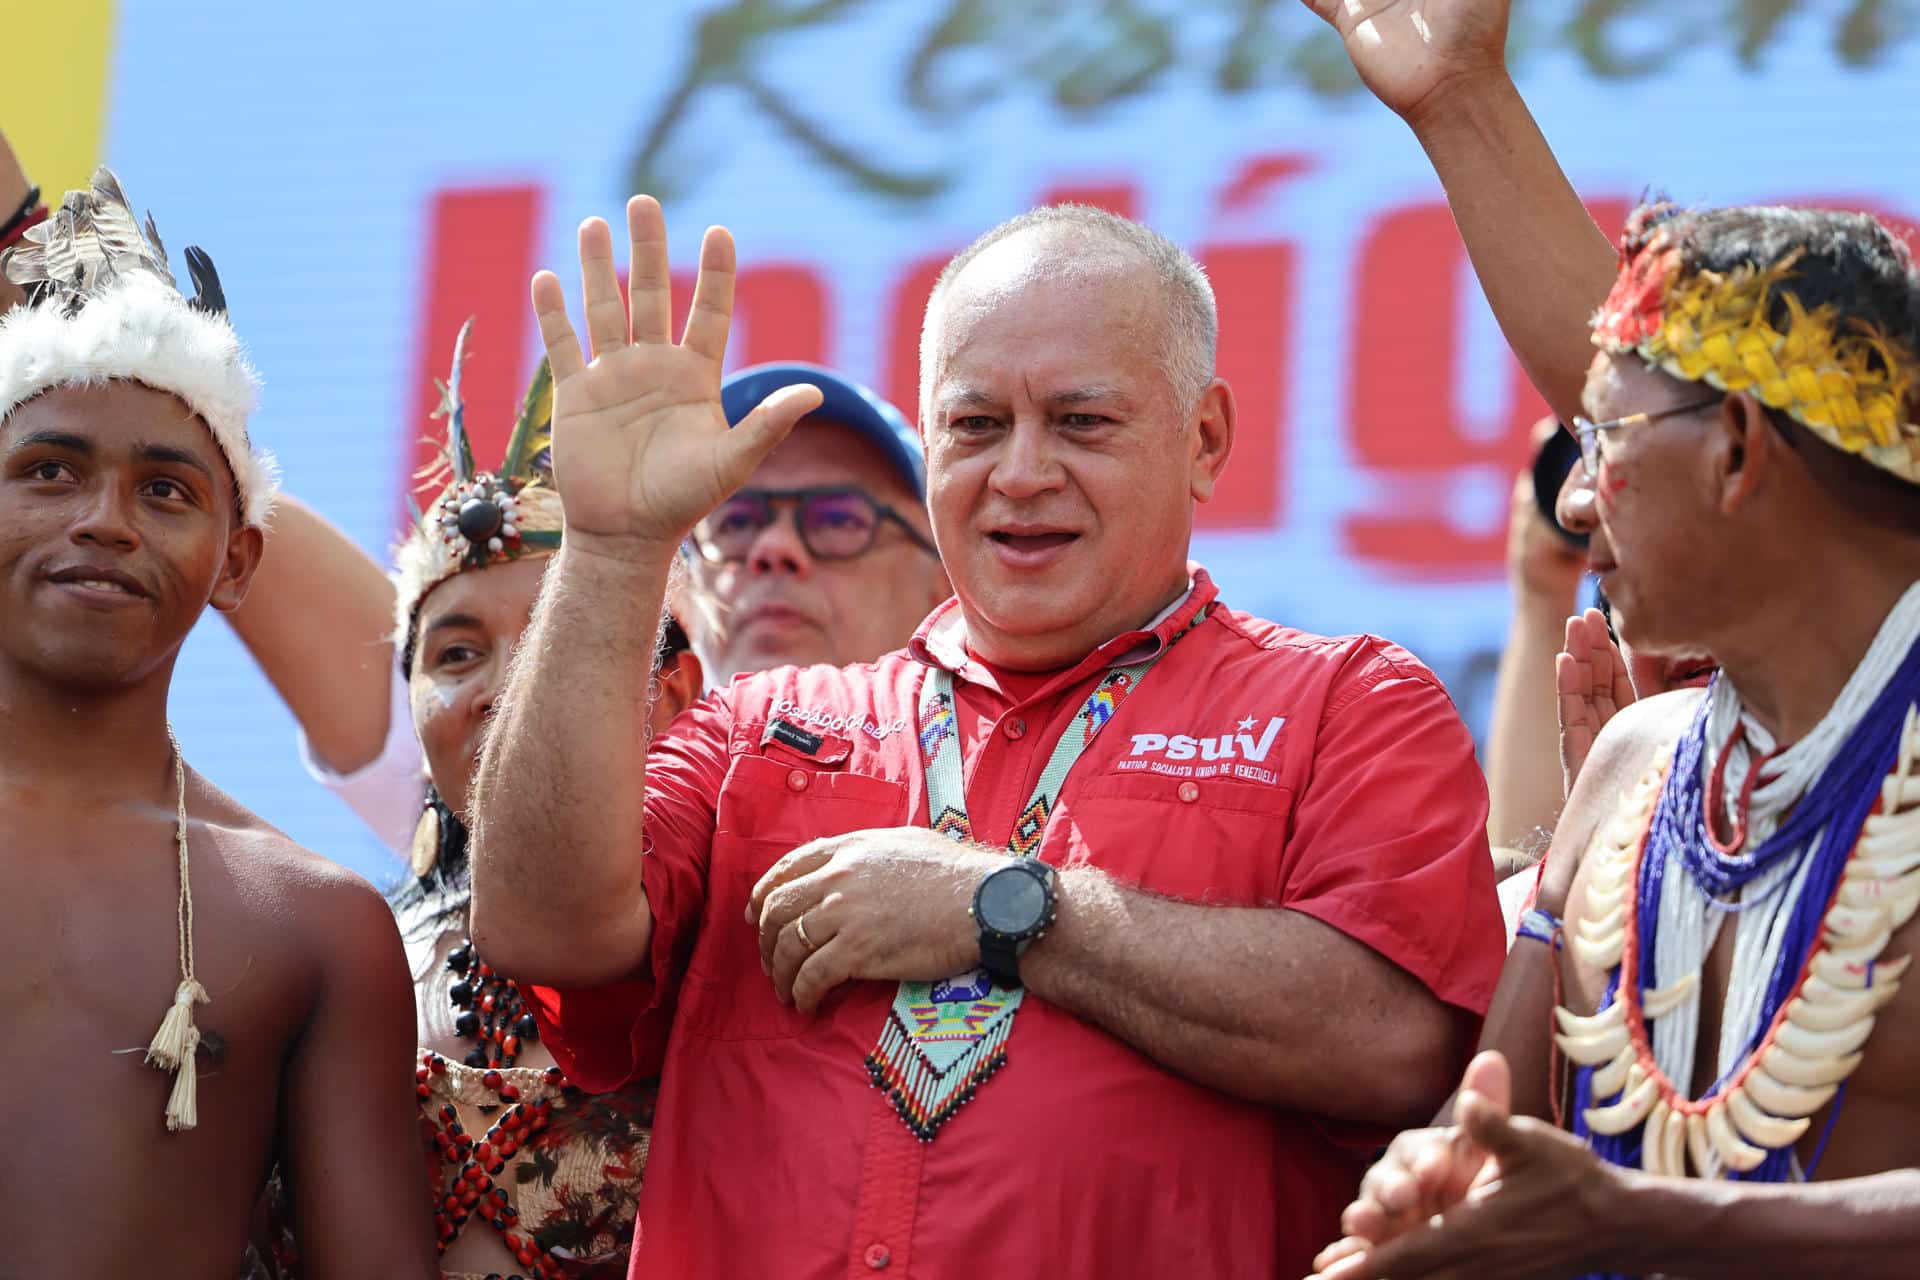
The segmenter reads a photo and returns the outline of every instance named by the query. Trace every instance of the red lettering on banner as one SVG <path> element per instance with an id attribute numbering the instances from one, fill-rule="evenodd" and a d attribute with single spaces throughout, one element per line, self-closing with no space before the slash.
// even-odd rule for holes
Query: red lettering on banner
<path id="1" fill-rule="evenodd" d="M 476 321 L 462 378 L 465 426 L 478 459 L 497 459 L 502 454 L 529 372 L 526 351 L 533 320 L 526 289 L 533 270 L 543 189 L 530 184 L 444 190 L 429 205 L 425 290 L 420 313 L 423 317 L 413 368 L 401 454 L 406 461 L 401 492 L 413 492 L 418 471 L 439 461 L 444 426 L 429 420 L 441 401 L 435 380 L 447 377 L 458 330 L 470 316 Z M 416 492 L 416 501 L 423 504 L 436 495 Z"/>
<path id="2" fill-rule="evenodd" d="M 1214 287 L 1218 312 L 1217 373 L 1233 387 L 1238 411 L 1233 455 L 1211 502 L 1198 507 L 1195 524 L 1201 529 L 1272 530 L 1283 522 L 1288 426 L 1286 390 L 1292 375 L 1292 326 L 1295 284 L 1295 250 L 1289 243 L 1268 242 L 1204 247 L 1197 253 Z M 1226 212 L 1248 211 L 1273 190 L 1312 168 L 1311 156 L 1280 152 L 1250 158 L 1220 192 L 1217 205 Z"/>
<path id="3" fill-rule="evenodd" d="M 889 324 L 891 336 L 883 394 L 913 422 L 918 422 L 919 397 L 919 341 L 927 303 L 939 275 L 953 255 L 949 253 L 919 259 L 903 273 L 894 289 Z"/>
<path id="4" fill-rule="evenodd" d="M 1199 528 L 1268 530 L 1282 522 L 1282 472 L 1286 456 L 1287 418 L 1285 390 L 1291 374 L 1291 323 L 1294 289 L 1294 250 L 1284 243 L 1207 247 L 1199 255 L 1214 285 L 1219 319 L 1216 371 L 1233 387 L 1237 408 L 1236 436 L 1228 467 L 1220 479 L 1212 501 L 1197 507 L 1196 523 Z"/>
<path id="5" fill-rule="evenodd" d="M 799 361 L 826 364 L 827 338 L 827 300 L 824 282 L 813 268 L 799 264 L 775 263 L 742 268 L 736 284 L 736 331 L 743 329 L 744 342 L 729 343 L 738 353 L 738 366 L 775 362 Z"/>
<path id="6" fill-rule="evenodd" d="M 1350 445 L 1356 462 L 1400 486 L 1400 494 L 1383 501 L 1381 509 L 1347 516 L 1342 525 L 1347 545 L 1356 556 L 1416 576 L 1439 579 L 1489 576 L 1500 571 L 1505 539 L 1506 519 L 1489 520 L 1479 529 L 1463 528 L 1446 514 L 1447 502 L 1464 473 L 1490 468 L 1503 478 L 1515 474 L 1526 461 L 1529 429 L 1546 408 L 1512 356 L 1507 356 L 1507 403 L 1498 432 L 1475 436 L 1456 405 L 1461 345 L 1458 327 L 1466 255 L 1446 205 L 1438 201 L 1390 211 L 1366 234 L 1355 291 L 1349 378 Z M 1624 223 L 1626 202 L 1609 201 L 1592 206 L 1602 227 L 1612 234 Z M 1410 489 L 1420 500 L 1404 500 Z"/>
<path id="7" fill-rule="evenodd" d="M 778 263 L 739 268 L 735 283 L 734 320 L 729 337 L 727 366 L 730 370 L 772 361 L 826 363 L 828 317 L 826 288 L 817 270 L 801 264 Z M 694 270 L 676 270 L 671 273 L 673 339 L 682 338 L 696 280 Z M 624 293 L 627 281 L 623 273 L 620 284 Z"/>

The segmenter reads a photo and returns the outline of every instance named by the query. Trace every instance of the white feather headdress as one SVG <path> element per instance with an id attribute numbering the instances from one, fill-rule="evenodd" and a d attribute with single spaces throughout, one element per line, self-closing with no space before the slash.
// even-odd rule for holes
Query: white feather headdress
<path id="1" fill-rule="evenodd" d="M 186 262 L 196 290 L 191 302 L 178 291 L 151 216 L 142 231 L 114 175 L 103 166 L 95 174 L 90 189 L 70 192 L 51 218 L 26 233 L 24 242 L 0 257 L 0 272 L 28 291 L 29 303 L 0 318 L 0 420 L 32 397 L 55 387 L 97 385 L 112 380 L 130 380 L 177 396 L 207 423 L 237 482 L 242 520 L 251 526 L 266 527 L 278 481 L 272 458 L 250 444 L 246 423 L 256 403 L 258 380 L 227 317 L 224 296 L 210 258 L 196 247 L 186 249 Z"/>

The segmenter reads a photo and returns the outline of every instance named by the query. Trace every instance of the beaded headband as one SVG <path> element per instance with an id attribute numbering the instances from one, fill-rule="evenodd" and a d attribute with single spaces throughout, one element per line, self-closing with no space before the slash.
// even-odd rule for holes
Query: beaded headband
<path id="1" fill-rule="evenodd" d="M 1775 290 L 1792 278 L 1802 250 L 1792 250 L 1771 265 L 1742 265 L 1727 273 L 1687 269 L 1676 237 L 1659 227 L 1635 248 L 1644 215 L 1636 215 L 1622 244 L 1620 275 L 1592 323 L 1592 343 L 1613 354 L 1633 353 L 1670 375 L 1728 392 L 1748 391 L 1769 407 L 1786 413 L 1827 443 L 1912 483 L 1920 483 L 1920 429 L 1908 411 L 1920 382 L 1920 360 L 1856 317 L 1843 316 L 1831 303 L 1808 309 L 1790 289 L 1779 289 L 1789 317 L 1782 331 L 1768 317 Z"/>
<path id="2" fill-rule="evenodd" d="M 553 386 L 549 366 L 543 356 L 525 397 L 498 470 L 484 473 L 476 468 L 464 426 L 460 382 L 472 320 L 458 334 L 450 377 L 442 386 L 442 404 L 434 417 L 447 420 L 447 438 L 440 461 L 422 474 L 421 479 L 445 479 L 445 488 L 396 551 L 396 642 L 404 666 L 410 666 L 420 603 L 434 587 L 459 573 L 517 559 L 551 554 L 561 546 L 563 513 L 552 470 Z"/>

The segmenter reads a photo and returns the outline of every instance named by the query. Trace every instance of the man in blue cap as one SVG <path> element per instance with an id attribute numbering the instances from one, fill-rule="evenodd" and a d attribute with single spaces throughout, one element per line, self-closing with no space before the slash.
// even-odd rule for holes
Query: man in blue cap
<path id="1" fill-rule="evenodd" d="M 690 631 L 710 687 L 722 687 L 736 675 L 778 666 L 864 662 L 905 644 L 920 621 L 950 592 L 930 535 L 925 507 L 925 472 L 919 437 L 900 411 L 870 390 L 830 370 L 805 363 L 770 363 L 739 371 L 722 384 L 722 405 L 728 420 L 736 423 L 771 393 L 783 387 L 807 383 L 821 389 L 824 401 L 756 470 L 743 488 L 696 527 L 688 543 Z"/>

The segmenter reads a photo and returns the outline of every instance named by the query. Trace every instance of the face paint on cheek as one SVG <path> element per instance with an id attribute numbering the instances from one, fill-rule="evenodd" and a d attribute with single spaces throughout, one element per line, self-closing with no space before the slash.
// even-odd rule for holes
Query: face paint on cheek
<path id="1" fill-rule="evenodd" d="M 1607 459 L 1602 458 L 1595 489 L 1597 501 L 1602 511 L 1610 511 L 1615 508 L 1616 495 L 1626 490 L 1628 486 L 1627 479 L 1614 468 Z"/>
<path id="2" fill-rule="evenodd" d="M 438 682 L 424 681 L 414 683 L 411 697 L 412 711 L 416 726 L 453 708 L 454 694 L 451 688 Z"/>

